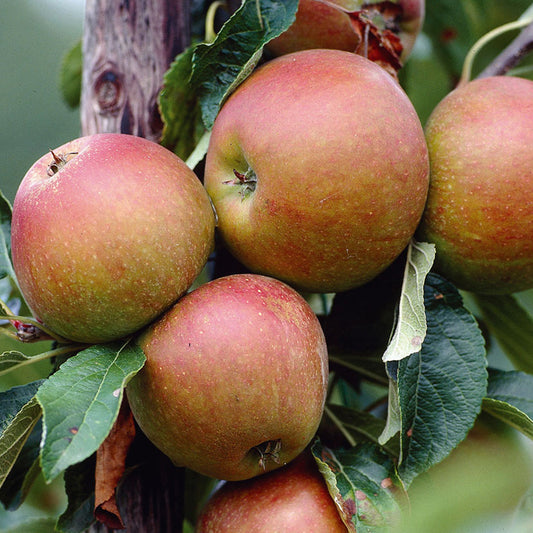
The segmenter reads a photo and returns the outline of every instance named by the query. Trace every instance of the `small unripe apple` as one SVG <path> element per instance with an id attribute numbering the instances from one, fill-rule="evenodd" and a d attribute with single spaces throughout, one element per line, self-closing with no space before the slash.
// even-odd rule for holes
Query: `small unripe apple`
<path id="1" fill-rule="evenodd" d="M 315 435 L 323 413 L 328 379 L 328 363 L 325 339 L 318 319 L 305 299 L 284 283 L 264 276 L 240 274 L 220 278 L 200 286 L 185 296 L 142 334 L 138 342 L 146 356 L 146 365 L 127 385 L 127 396 L 137 423 L 148 438 L 176 464 L 215 478 L 233 480 L 250 478 L 286 464 L 300 453 Z"/>
<path id="2" fill-rule="evenodd" d="M 217 210 L 220 234 L 233 255 L 250 270 L 279 278 L 301 289 L 314 292 L 338 292 L 359 286 L 374 278 L 396 259 L 413 236 L 425 205 L 429 176 L 428 154 L 422 127 L 413 106 L 400 86 L 384 69 L 356 54 L 335 50 L 308 50 L 285 55 L 268 62 L 249 76 L 226 101 L 215 121 L 206 158 L 205 185 Z"/>
<path id="3" fill-rule="evenodd" d="M 462 289 L 480 293 L 511 293 L 533 287 L 533 160 L 533 84 L 531 80 L 508 76 L 497 76 L 472 81 L 452 91 L 436 106 L 427 123 L 426 133 L 431 165 L 431 179 L 427 205 L 420 228 L 420 238 L 436 244 L 436 267 L 440 273 Z"/>
<path id="4" fill-rule="evenodd" d="M 125 134 L 97 134 L 73 140 L 43 156 L 31 167 L 20 184 L 13 205 L 12 232 L 13 265 L 22 293 L 35 316 L 61 337 L 84 343 L 107 342 L 133 333 L 149 323 L 170 306 L 189 288 L 204 266 L 213 247 L 214 233 L 214 213 L 208 196 L 196 175 L 173 153 L 154 142 Z"/>
<path id="5" fill-rule="evenodd" d="M 400 0 L 393 4 L 389 2 L 363 2 L 359 0 L 300 0 L 295 21 L 284 33 L 267 44 L 267 49 L 276 56 L 307 49 L 322 48 L 338 49 L 353 52 L 357 50 L 364 51 L 368 43 L 364 43 L 365 34 L 355 22 L 356 17 L 371 25 L 386 39 L 399 41 L 400 47 L 399 55 L 404 62 L 410 54 L 423 23 L 425 11 L 425 0 Z"/>
<path id="6" fill-rule="evenodd" d="M 250 480 L 226 483 L 214 493 L 201 513 L 196 526 L 196 533 L 346 533 L 348 530 L 342 521 L 340 515 L 314 460 L 308 453 L 304 452 L 288 465 L 278 470 Z"/>

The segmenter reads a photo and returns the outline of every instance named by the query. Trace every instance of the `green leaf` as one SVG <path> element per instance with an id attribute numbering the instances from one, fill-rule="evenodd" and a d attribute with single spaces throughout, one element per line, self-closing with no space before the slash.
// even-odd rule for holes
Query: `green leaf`
<path id="1" fill-rule="evenodd" d="M 483 401 L 483 409 L 487 412 L 520 431 L 533 440 L 533 376 L 519 371 L 506 371 L 491 369 L 489 375 L 489 380 L 487 394 Z"/>
<path id="2" fill-rule="evenodd" d="M 123 395 L 123 390 L 129 379 L 141 369 L 145 360 L 142 350 L 133 342 L 117 343 L 93 346 L 68 359 L 40 388 L 36 397 L 43 409 L 43 436 L 41 444 L 41 465 L 45 480 L 50 481 L 70 466 L 84 460 L 97 450 L 110 431 L 117 417 Z"/>
<path id="3" fill-rule="evenodd" d="M 254 69 L 261 57 L 264 45 L 285 31 L 294 21 L 299 0 L 245 0 L 240 7 L 224 25 L 212 43 L 198 45 L 194 53 L 191 83 L 198 92 L 204 125 L 210 130 L 221 106 L 230 94 Z"/>
<path id="4" fill-rule="evenodd" d="M 0 487 L 2 486 L 16 462 L 27 440 L 41 416 L 41 409 L 35 398 L 35 394 L 42 381 L 36 381 L 22 386 L 14 387 L 0 394 Z"/>
<path id="5" fill-rule="evenodd" d="M 496 340 L 515 368 L 533 374 L 533 318 L 513 295 L 475 295 L 474 300 L 481 314 L 481 317 Z"/>
<path id="6" fill-rule="evenodd" d="M 76 109 L 80 104 L 82 82 L 82 41 L 80 40 L 67 52 L 63 58 L 61 65 L 59 83 L 61 93 L 66 104 L 71 108 Z"/>
<path id="7" fill-rule="evenodd" d="M 387 416 L 386 423 L 381 434 L 378 439 L 380 445 L 385 446 L 392 438 L 401 433 L 401 412 L 397 379 L 393 379 L 389 378 L 389 386 L 387 412 Z M 394 373 L 397 377 L 397 362 L 387 364 L 394 367 Z"/>
<path id="8" fill-rule="evenodd" d="M 160 143 L 167 148 L 171 150 L 182 159 L 186 160 L 193 151 L 205 130 L 202 125 L 200 108 L 196 93 L 190 83 L 190 79 L 192 71 L 192 58 L 196 45 L 193 45 L 177 56 L 164 76 L 163 85 L 158 101 L 160 114 L 164 124 L 162 136 Z"/>
<path id="9" fill-rule="evenodd" d="M 420 350 L 426 334 L 426 322 L 424 302 L 424 282 L 433 264 L 435 256 L 435 245 L 427 243 L 418 243 L 413 239 L 408 247 L 406 264 L 402 286 L 397 321 L 393 336 L 383 356 L 383 361 L 398 361 Z"/>
<path id="10" fill-rule="evenodd" d="M 349 530 L 364 533 L 382 531 L 398 520 L 400 509 L 398 497 L 405 497 L 401 483 L 397 475 L 393 461 L 375 446 L 367 443 L 361 444 L 346 450 L 332 450 L 324 446 L 317 440 L 311 448 L 319 469 L 326 481 L 330 494 L 337 505 L 339 512 Z"/>
<path id="11" fill-rule="evenodd" d="M 397 378 L 401 419 L 401 446 L 402 454 L 398 471 L 407 487 L 415 477 L 443 459 L 466 437 L 481 409 L 482 401 L 487 391 L 487 375 L 484 339 L 474 318 L 463 305 L 461 297 L 453 285 L 435 274 L 430 274 L 427 279 L 425 290 L 426 317 L 428 325 L 426 339 L 420 352 L 398 362 Z"/>
<path id="12" fill-rule="evenodd" d="M 0 279 L 10 276 L 14 281 L 16 278 L 11 261 L 11 227 L 12 209 L 10 203 L 0 191 L 0 275 Z"/>
<path id="13" fill-rule="evenodd" d="M 68 499 L 68 504 L 66 509 L 58 519 L 56 527 L 57 531 L 64 533 L 80 533 L 88 530 L 91 525 L 95 522 L 94 512 L 95 498 L 95 456 L 93 455 L 80 463 L 70 466 L 64 473 L 65 489 Z"/>

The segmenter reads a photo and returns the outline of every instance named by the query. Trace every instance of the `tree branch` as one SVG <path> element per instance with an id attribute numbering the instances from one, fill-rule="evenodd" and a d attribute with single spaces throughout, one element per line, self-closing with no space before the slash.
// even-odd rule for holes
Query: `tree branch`
<path id="1" fill-rule="evenodd" d="M 519 63 L 527 54 L 533 50 L 533 22 L 529 23 L 514 40 L 476 77 L 481 78 L 505 74 Z"/>
<path id="2" fill-rule="evenodd" d="M 184 50 L 190 43 L 190 0 L 86 0 L 85 24 L 83 42 L 83 63 L 81 109 L 82 135 L 100 133 L 128 133 L 159 142 L 163 126 L 158 109 L 158 96 L 162 86 L 164 74 L 177 54 Z M 144 439 L 135 438 L 126 466 L 134 469 L 123 479 L 118 491 L 118 505 L 127 530 L 137 533 L 177 533 L 182 530 L 183 523 L 184 471 L 176 467 L 152 445 Z M 90 528 L 91 533 L 109 533 L 111 529 L 99 521 Z M 139 442 L 143 442 L 142 454 L 136 453 Z"/>
<path id="3" fill-rule="evenodd" d="M 81 122 L 83 135 L 106 132 L 119 132 L 137 135 L 158 142 L 163 126 L 158 110 L 157 100 L 162 84 L 163 76 L 174 57 L 190 43 L 190 1 L 148 0 L 124 1 L 98 0 L 87 0 L 83 44 L 83 71 L 81 105 Z"/>

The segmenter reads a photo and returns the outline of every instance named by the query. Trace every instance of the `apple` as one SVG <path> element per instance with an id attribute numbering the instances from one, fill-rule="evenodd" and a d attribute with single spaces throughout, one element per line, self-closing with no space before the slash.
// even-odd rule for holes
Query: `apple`
<path id="1" fill-rule="evenodd" d="M 277 56 L 306 49 L 329 48 L 364 54 L 369 42 L 365 42 L 364 27 L 368 26 L 383 39 L 394 46 L 395 55 L 405 61 L 411 52 L 417 37 L 421 30 L 425 13 L 425 0 L 400 0 L 396 3 L 386 2 L 365 3 L 360 0 L 300 0 L 295 21 L 285 32 L 267 44 L 266 48 L 272 54 Z"/>
<path id="2" fill-rule="evenodd" d="M 226 482 L 213 494 L 200 514 L 196 526 L 196 533 L 272 533 L 276 532 L 291 533 L 311 532 L 316 533 L 346 533 L 348 530 L 342 521 L 340 515 L 314 460 L 309 453 L 305 452 L 286 466 L 268 474 L 247 481 Z"/>
<path id="3" fill-rule="evenodd" d="M 106 342 L 132 334 L 153 320 L 176 301 L 190 286 L 201 271 L 213 247 L 214 235 L 214 213 L 206 192 L 197 176 L 172 152 L 151 141 L 125 134 L 98 134 L 75 139 L 53 150 L 36 161 L 24 177 L 15 196 L 12 221 L 12 252 L 14 269 L 23 295 L 35 316 L 61 337 L 83 343 Z"/>
<path id="4" fill-rule="evenodd" d="M 496 76 L 471 81 L 448 94 L 436 107 L 428 120 L 426 132 L 431 164 L 431 181 L 427 205 L 419 231 L 420 239 L 435 243 L 437 252 L 435 267 L 445 277 L 462 289 L 478 293 L 497 294 L 511 293 L 533 287 L 533 155 L 531 148 L 533 141 L 533 81 L 510 76 Z"/>
<path id="5" fill-rule="evenodd" d="M 420 220 L 426 199 L 429 177 L 428 155 L 422 127 L 413 106 L 399 84 L 383 69 L 363 57 L 345 51 L 316 49 L 288 54 L 270 61 L 251 74 L 226 101 L 215 120 L 207 153 L 204 183 L 217 211 L 220 234 L 231 253 L 250 270 L 278 278 L 302 290 L 314 292 L 339 292 L 359 286 L 371 280 L 395 260 L 410 241 Z"/>
<path id="6" fill-rule="evenodd" d="M 318 319 L 305 299 L 287 285 L 277 280 L 253 274 L 237 274 L 218 278 L 200 286 L 186 295 L 142 334 L 138 341 L 146 356 L 145 366 L 127 385 L 127 396 L 136 421 L 149 440 L 176 464 L 217 479 L 236 480 L 250 478 L 286 464 L 306 447 L 315 434 L 323 414 L 328 378 L 327 346 Z"/>

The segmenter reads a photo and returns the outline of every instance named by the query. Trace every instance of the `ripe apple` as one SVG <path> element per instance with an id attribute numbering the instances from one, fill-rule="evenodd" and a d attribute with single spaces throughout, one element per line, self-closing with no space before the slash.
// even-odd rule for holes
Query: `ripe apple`
<path id="1" fill-rule="evenodd" d="M 246 479 L 279 467 L 297 456 L 313 438 L 322 417 L 328 378 L 327 348 L 319 321 L 307 302 L 297 292 L 278 280 L 252 274 L 238 274 L 220 278 L 200 286 L 182 298 L 140 337 L 139 343 L 147 358 L 145 366 L 127 385 L 127 394 L 135 419 L 146 436 L 178 466 L 184 466 L 210 477 L 231 480 Z"/>
<path id="2" fill-rule="evenodd" d="M 282 56 L 267 63 L 249 76 L 226 101 L 215 121 L 206 158 L 205 185 L 216 207 L 220 233 L 231 253 L 250 270 L 279 278 L 303 290 L 315 292 L 338 292 L 364 284 L 381 272 L 402 252 L 415 232 L 425 204 L 429 177 L 428 155 L 422 127 L 411 102 L 396 81 L 383 69 L 361 56 L 339 50 L 308 50 Z"/>
<path id="3" fill-rule="evenodd" d="M 403 61 L 407 59 L 421 30 L 425 13 L 425 0 L 400 0 L 396 3 L 386 2 L 365 3 L 360 0 L 300 0 L 295 21 L 287 31 L 267 44 L 267 49 L 273 54 L 277 56 L 306 49 L 329 48 L 361 53 L 365 50 L 364 32 L 356 21 L 360 20 L 379 32 L 381 37 L 395 43 L 399 42 L 400 46 L 398 54 Z"/>
<path id="4" fill-rule="evenodd" d="M 12 224 L 12 251 L 14 268 L 23 294 L 30 308 L 42 322 L 60 336 L 75 341 L 89 343 L 106 342 L 131 334 L 150 322 L 175 302 L 189 287 L 202 269 L 213 246 L 214 234 L 214 214 L 209 198 L 197 177 L 178 157 L 160 145 L 141 138 L 123 134 L 97 134 L 73 140 L 43 156 L 31 167 L 21 182 L 14 201 Z"/>
<path id="5" fill-rule="evenodd" d="M 291 533 L 311 532 L 316 533 L 345 533 L 349 531 L 343 523 L 333 500 L 328 491 L 326 484 L 310 454 L 305 452 L 286 466 L 268 474 L 250 480 L 224 483 L 211 497 L 199 516 L 196 527 L 196 533 L 272 533 L 276 532 Z"/>
<path id="6" fill-rule="evenodd" d="M 436 269 L 460 288 L 479 293 L 510 293 L 533 287 L 533 154 L 533 81 L 509 76 L 497 76 L 472 81 L 452 91 L 436 106 L 427 123 L 426 132 L 431 164 L 431 181 L 427 205 L 420 228 L 420 238 L 436 244 Z"/>

